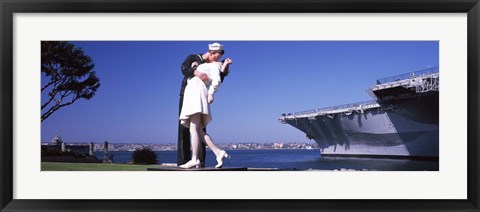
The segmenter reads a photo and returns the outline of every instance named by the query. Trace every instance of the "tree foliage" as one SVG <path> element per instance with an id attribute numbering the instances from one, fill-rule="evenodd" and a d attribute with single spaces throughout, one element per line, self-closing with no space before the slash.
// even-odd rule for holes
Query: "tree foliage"
<path id="1" fill-rule="evenodd" d="M 42 111 L 41 120 L 42 122 L 59 109 L 72 104 L 77 100 L 82 98 L 88 100 L 92 98 L 100 85 L 99 79 L 93 70 L 95 66 L 90 56 L 86 55 L 82 48 L 77 48 L 71 43 L 63 41 L 41 41 L 41 71 L 46 80 L 42 80 L 42 84 L 41 93 L 48 93 L 48 98 L 42 101 L 41 109 Z"/>
<path id="2" fill-rule="evenodd" d="M 147 147 L 142 147 L 144 148 L 139 148 L 135 150 L 132 154 L 132 159 L 134 164 L 157 164 L 157 156 L 155 152 L 149 148 Z"/>
<path id="3" fill-rule="evenodd" d="M 71 152 L 62 152 L 60 148 L 61 147 L 55 148 L 48 148 L 48 146 L 43 146 L 42 144 L 41 149 L 41 155 L 42 157 L 47 156 L 75 156 L 75 153 L 70 151 Z"/>

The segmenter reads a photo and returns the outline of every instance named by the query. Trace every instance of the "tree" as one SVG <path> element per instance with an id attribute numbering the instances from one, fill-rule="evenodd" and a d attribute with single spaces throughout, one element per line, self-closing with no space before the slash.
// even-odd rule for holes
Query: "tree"
<path id="1" fill-rule="evenodd" d="M 45 102 L 42 102 L 41 108 L 42 112 L 41 119 L 42 122 L 59 109 L 72 104 L 77 100 L 82 98 L 88 100 L 92 98 L 100 85 L 99 79 L 93 70 L 95 66 L 90 56 L 86 55 L 82 48 L 77 48 L 71 43 L 63 41 L 41 41 L 41 71 L 48 80 L 42 81 L 42 85 L 41 92 L 49 94 Z"/>
<path id="2" fill-rule="evenodd" d="M 132 154 L 133 163 L 136 164 L 157 164 L 157 156 L 155 152 L 149 148 L 147 147 L 142 147 L 144 148 L 139 148 L 135 150 Z"/>

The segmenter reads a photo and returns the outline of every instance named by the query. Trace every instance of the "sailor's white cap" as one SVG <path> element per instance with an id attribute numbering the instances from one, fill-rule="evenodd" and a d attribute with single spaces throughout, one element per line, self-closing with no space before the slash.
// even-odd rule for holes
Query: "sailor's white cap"
<path id="1" fill-rule="evenodd" d="M 213 44 L 209 44 L 209 50 L 215 51 L 216 50 L 223 50 L 224 48 L 224 46 L 218 43 L 211 43 Z"/>

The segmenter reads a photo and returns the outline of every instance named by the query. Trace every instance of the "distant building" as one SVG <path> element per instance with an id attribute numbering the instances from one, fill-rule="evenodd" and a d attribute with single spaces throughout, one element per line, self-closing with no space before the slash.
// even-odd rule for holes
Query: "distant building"
<path id="1" fill-rule="evenodd" d="M 60 132 L 57 132 L 54 138 L 52 139 L 51 144 L 54 145 L 60 145 L 60 146 L 64 143 L 60 135 Z"/>
<path id="2" fill-rule="evenodd" d="M 82 144 L 76 145 L 69 145 L 65 143 L 61 137 L 60 132 L 57 132 L 55 136 L 51 141 L 49 144 L 43 144 L 42 142 L 42 147 L 47 149 L 54 150 L 59 150 L 62 152 L 73 152 L 77 155 L 93 156 L 94 151 L 94 147 L 93 142 L 91 144 L 85 145 L 80 145 Z"/>
<path id="3" fill-rule="evenodd" d="M 275 149 L 280 149 L 284 147 L 284 144 L 282 143 L 274 143 L 274 145 L 273 145 Z"/>

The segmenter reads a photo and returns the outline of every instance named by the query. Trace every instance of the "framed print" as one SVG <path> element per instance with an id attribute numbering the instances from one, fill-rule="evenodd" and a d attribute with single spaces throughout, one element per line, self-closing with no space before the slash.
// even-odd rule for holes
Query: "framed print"
<path id="1" fill-rule="evenodd" d="M 1 211 L 46 211 L 61 210 L 100 211 L 213 211 L 361 211 L 384 210 L 421 211 L 479 211 L 478 81 L 479 61 L 479 7 L 478 0 L 457 1 L 449 0 L 399 2 L 395 1 L 294 1 L 262 0 L 249 2 L 208 0 L 175 2 L 162 0 L 142 1 L 2 1 L 0 5 L 2 20 L 1 29 L 2 69 L 1 98 Z M 183 123 L 188 135 L 200 135 L 193 143 L 192 154 L 182 158 L 177 138 Z M 201 110 L 213 111 L 201 116 L 184 112 L 197 103 L 190 97 L 195 81 L 203 92 L 201 101 L 208 102 Z M 203 139 L 207 145 L 207 160 L 202 160 L 196 143 Z M 179 108 L 178 89 L 186 70 L 191 70 L 192 77 L 186 77 Z M 203 52 L 191 57 L 199 62 L 186 62 L 185 55 Z M 202 83 L 203 72 L 210 79 Z M 375 101 L 354 103 L 369 98 Z M 208 130 L 199 130 L 208 124 Z"/>

